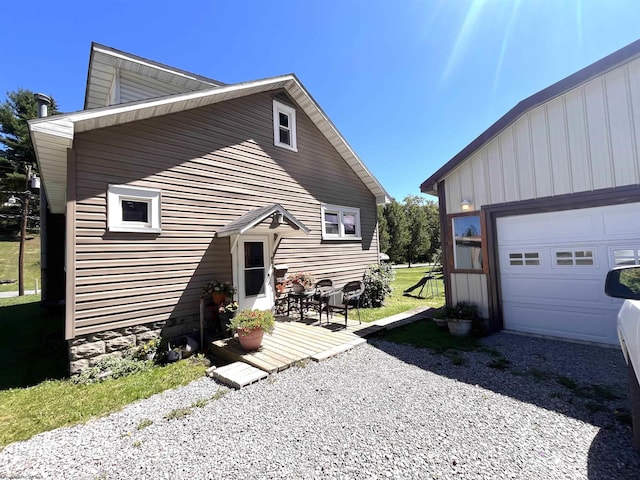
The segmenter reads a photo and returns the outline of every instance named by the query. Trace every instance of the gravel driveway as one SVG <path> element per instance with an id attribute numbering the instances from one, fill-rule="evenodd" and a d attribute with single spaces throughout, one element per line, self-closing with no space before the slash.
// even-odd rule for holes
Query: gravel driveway
<path id="1" fill-rule="evenodd" d="M 501 355 L 475 352 L 448 356 L 376 340 L 330 360 L 295 367 L 238 391 L 229 390 L 206 378 L 129 406 L 122 411 L 78 427 L 58 429 L 8 446 L 0 454 L 0 478 L 85 479 L 323 479 L 327 478 L 524 479 L 640 479 L 640 455 L 631 450 L 631 429 L 625 421 L 626 396 L 626 370 L 620 350 L 566 343 L 501 333 L 485 338 L 484 343 Z"/>

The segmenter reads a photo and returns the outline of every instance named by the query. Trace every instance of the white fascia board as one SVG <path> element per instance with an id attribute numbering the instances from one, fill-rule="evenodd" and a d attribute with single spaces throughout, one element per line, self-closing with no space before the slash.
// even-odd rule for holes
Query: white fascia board
<path id="1" fill-rule="evenodd" d="M 330 142 L 347 162 L 354 171 L 363 181 L 369 189 L 376 197 L 376 203 L 381 204 L 390 203 L 391 197 L 374 175 L 369 170 L 351 147 L 344 137 L 340 133 L 337 128 L 294 75 L 292 79 L 296 88 L 286 88 L 289 92 Z"/>
<path id="2" fill-rule="evenodd" d="M 54 117 L 45 117 L 31 120 L 28 122 L 29 128 L 32 133 L 56 137 L 72 141 L 74 136 L 74 123 L 64 116 L 56 116 Z"/>

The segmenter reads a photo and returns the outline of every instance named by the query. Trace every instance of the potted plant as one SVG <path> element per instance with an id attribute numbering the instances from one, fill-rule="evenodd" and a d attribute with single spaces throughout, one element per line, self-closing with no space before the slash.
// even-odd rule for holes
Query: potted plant
<path id="1" fill-rule="evenodd" d="M 433 313 L 432 318 L 437 327 L 442 328 L 447 328 L 447 320 L 449 312 L 449 309 L 446 305 L 442 307 L 437 309 Z"/>
<path id="2" fill-rule="evenodd" d="M 231 320 L 228 328 L 233 332 L 238 334 L 238 339 L 242 347 L 246 351 L 250 351 L 257 350 L 260 346 L 265 332 L 270 334 L 273 330 L 275 325 L 275 318 L 273 314 L 270 310 L 264 310 L 246 309 L 238 312 Z"/>
<path id="3" fill-rule="evenodd" d="M 459 302 L 453 307 L 445 307 L 447 310 L 447 323 L 450 333 L 455 336 L 467 336 L 471 330 L 473 323 L 479 316 L 479 310 L 477 306 L 473 304 L 465 302 Z"/>
<path id="4" fill-rule="evenodd" d="M 226 298 L 229 297 L 233 298 L 235 294 L 236 290 L 234 286 L 229 282 L 223 282 L 216 280 L 212 280 L 204 287 L 202 296 L 211 295 L 214 305 L 219 305 L 225 302 Z"/>
<path id="5" fill-rule="evenodd" d="M 287 275 L 287 284 L 291 285 L 292 289 L 295 293 L 302 293 L 306 290 L 310 290 L 314 285 L 315 281 L 313 275 L 308 272 L 295 272 Z"/>

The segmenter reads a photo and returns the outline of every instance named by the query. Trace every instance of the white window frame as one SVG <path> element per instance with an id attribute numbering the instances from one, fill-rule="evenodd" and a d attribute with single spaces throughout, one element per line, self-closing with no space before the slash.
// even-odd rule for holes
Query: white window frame
<path id="1" fill-rule="evenodd" d="M 360 209 L 351 207 L 334 205 L 323 204 L 321 207 L 321 214 L 322 236 L 323 240 L 362 240 L 361 233 Z M 339 232 L 336 234 L 327 232 L 325 226 L 325 213 L 332 213 L 338 215 L 338 226 Z M 345 214 L 350 214 L 355 216 L 355 224 L 356 234 L 345 234 L 343 218 Z"/>
<path id="2" fill-rule="evenodd" d="M 507 260 L 510 267 L 515 268 L 539 268 L 543 267 L 542 258 L 542 253 L 537 250 L 528 249 L 530 250 L 507 251 Z M 533 255 L 537 255 L 535 258 L 531 257 L 527 258 L 526 255 Z M 519 259 L 511 255 L 520 255 Z M 514 263 L 512 262 L 523 262 L 520 264 Z"/>
<path id="3" fill-rule="evenodd" d="M 274 140 L 274 145 L 286 149 L 297 152 L 296 120 L 296 110 L 293 108 L 274 99 L 273 102 L 273 118 Z M 287 115 L 289 119 L 289 131 L 291 144 L 284 143 L 280 141 L 280 118 L 279 120 L 280 113 Z"/>
<path id="4" fill-rule="evenodd" d="M 114 232 L 153 233 L 161 233 L 161 190 L 138 187 L 134 187 L 129 185 L 113 185 L 109 184 L 107 194 L 107 231 Z M 123 220 L 122 205 L 122 201 L 131 201 L 147 203 L 148 207 L 148 222 L 135 222 Z"/>
<path id="5" fill-rule="evenodd" d="M 573 267 L 586 269 L 597 268 L 597 247 L 586 246 L 584 247 L 574 247 L 556 248 L 552 249 L 552 256 L 553 268 L 558 269 L 565 269 Z M 561 252 L 569 252 L 573 255 L 562 259 L 571 260 L 572 264 L 562 265 L 559 264 L 557 254 Z M 591 251 L 592 255 L 591 257 L 577 257 L 576 252 L 582 252 L 584 251 Z M 585 259 L 588 258 L 592 259 L 592 264 L 577 264 L 578 260 Z"/>

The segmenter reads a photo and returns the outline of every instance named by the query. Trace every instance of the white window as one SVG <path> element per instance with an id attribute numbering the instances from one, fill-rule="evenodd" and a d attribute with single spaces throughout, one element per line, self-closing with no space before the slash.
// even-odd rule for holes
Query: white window
<path id="1" fill-rule="evenodd" d="M 324 205 L 321 207 L 322 227 L 322 233 L 323 239 L 338 239 L 361 240 L 360 213 L 359 209 L 341 206 L 331 205 Z"/>
<path id="2" fill-rule="evenodd" d="M 624 248 L 616 249 L 618 248 L 612 250 L 613 261 L 612 266 L 633 265 L 640 265 L 640 249 L 636 248 Z"/>
<path id="3" fill-rule="evenodd" d="M 159 190 L 123 185 L 109 185 L 107 195 L 107 229 L 112 232 L 128 232 L 157 233 L 161 232 L 160 211 L 161 194 Z"/>
<path id="4" fill-rule="evenodd" d="M 568 249 L 566 250 L 559 250 L 555 251 L 555 262 L 556 266 L 594 266 L 595 262 L 594 251 L 590 249 L 586 250 L 572 250 Z"/>
<path id="5" fill-rule="evenodd" d="M 273 116 L 274 138 L 274 145 L 288 149 L 293 151 L 297 151 L 296 132 L 296 112 L 294 108 L 273 100 Z"/>
<path id="6" fill-rule="evenodd" d="M 518 252 L 516 253 L 510 253 L 509 256 L 510 265 L 515 266 L 540 266 L 540 257 L 538 252 Z"/>

